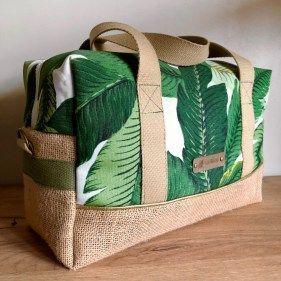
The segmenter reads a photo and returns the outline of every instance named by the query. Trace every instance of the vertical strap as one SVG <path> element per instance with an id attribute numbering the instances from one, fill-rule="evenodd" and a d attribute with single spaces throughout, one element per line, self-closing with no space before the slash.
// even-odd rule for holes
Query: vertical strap
<path id="1" fill-rule="evenodd" d="M 248 60 L 229 50 L 215 43 L 211 42 L 210 45 L 210 58 L 217 57 L 233 57 L 237 64 L 239 70 L 240 82 L 241 109 L 242 117 L 242 148 L 243 164 L 242 177 L 246 176 L 252 172 L 254 167 L 254 160 L 253 141 L 254 137 L 255 123 L 254 110 L 252 100 L 252 92 L 254 81 L 254 69 L 252 65 Z"/>
<path id="2" fill-rule="evenodd" d="M 215 43 L 209 43 L 206 39 L 198 37 L 183 36 L 177 39 L 174 37 L 162 34 L 144 33 L 151 43 L 160 59 L 172 64 L 186 66 L 202 62 L 202 61 L 206 59 L 209 51 L 209 58 L 222 57 L 232 57 L 236 62 L 239 70 L 240 82 L 241 107 L 242 121 L 242 147 L 243 165 L 242 176 L 245 176 L 252 172 L 254 165 L 253 143 L 254 129 L 254 111 L 252 101 L 252 92 L 254 80 L 254 70 L 251 64 L 248 60 L 229 50 Z M 103 47 L 108 50 L 118 50 L 118 45 L 121 46 L 127 50 L 131 50 L 136 51 L 136 44 L 126 35 L 122 35 L 115 35 L 103 37 L 100 41 L 100 47 Z M 109 42 L 117 44 L 117 45 L 110 45 L 108 49 L 106 47 L 104 43 Z M 209 47 L 211 48 L 207 51 L 205 50 Z"/>
<path id="3" fill-rule="evenodd" d="M 125 24 L 110 22 L 100 24 L 93 28 L 90 34 L 90 45 L 93 50 L 96 50 L 95 41 L 98 36 L 105 32 L 112 30 L 120 30 L 129 34 L 134 40 L 137 46 L 139 53 L 139 65 L 137 81 L 137 90 L 139 105 L 141 129 L 142 174 L 142 204 L 164 202 L 167 198 L 167 165 L 165 139 L 165 130 L 162 104 L 161 81 L 161 76 L 159 64 L 157 56 L 151 44 L 144 35 L 135 29 Z"/>

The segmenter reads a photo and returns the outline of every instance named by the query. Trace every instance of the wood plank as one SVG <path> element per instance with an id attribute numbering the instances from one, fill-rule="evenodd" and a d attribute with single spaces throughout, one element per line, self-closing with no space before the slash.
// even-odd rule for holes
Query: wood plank
<path id="1" fill-rule="evenodd" d="M 0 280 L 93 280 L 216 280 L 269 280 L 273 279 L 280 280 L 281 276 L 281 176 L 265 177 L 263 186 L 264 201 L 208 219 L 191 226 L 182 228 L 133 247 L 111 257 L 76 271 L 69 271 L 56 261 L 51 251 L 42 239 L 28 227 L 24 219 L 22 186 L 0 187 L 1 204 L 0 209 Z"/>

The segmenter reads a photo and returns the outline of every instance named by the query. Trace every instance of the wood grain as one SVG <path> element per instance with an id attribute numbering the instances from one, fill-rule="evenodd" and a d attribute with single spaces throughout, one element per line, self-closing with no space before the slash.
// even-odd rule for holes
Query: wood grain
<path id="1" fill-rule="evenodd" d="M 118 254 L 82 269 L 75 271 L 69 271 L 57 262 L 51 251 L 42 239 L 28 227 L 24 219 L 23 206 L 23 191 L 21 186 L 0 187 L 0 280 L 26 280 L 30 281 L 51 280 L 178 280 L 275 280 L 281 280 L 281 176 L 265 177 L 263 190 L 264 202 L 249 206 L 223 214 L 193 225 L 166 234 L 147 242 L 138 245 Z"/>

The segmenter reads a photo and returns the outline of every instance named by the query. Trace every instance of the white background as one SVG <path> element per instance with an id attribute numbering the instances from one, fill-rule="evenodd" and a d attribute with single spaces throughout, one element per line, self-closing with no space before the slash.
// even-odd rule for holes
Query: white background
<path id="1" fill-rule="evenodd" d="M 255 66 L 273 69 L 272 83 L 268 107 L 265 116 L 265 140 L 264 144 L 266 168 L 266 175 L 272 175 L 281 174 L 281 95 L 280 91 L 281 75 L 281 50 L 281 0 L 275 0 L 211 0 L 141 0 L 137 1 L 129 0 L 104 0 L 100 1 L 92 0 L 39 0 L 23 0 L 14 1 L 0 0 L 0 184 L 13 184 L 21 181 L 20 170 L 20 153 L 16 146 L 16 129 L 21 126 L 24 104 L 24 95 L 22 77 L 22 65 L 25 60 L 45 59 L 57 54 L 76 49 L 87 36 L 93 26 L 103 21 L 120 21 L 130 24 L 143 31 L 158 32 L 176 35 L 200 35 L 222 44 L 232 49 L 251 60 Z"/>

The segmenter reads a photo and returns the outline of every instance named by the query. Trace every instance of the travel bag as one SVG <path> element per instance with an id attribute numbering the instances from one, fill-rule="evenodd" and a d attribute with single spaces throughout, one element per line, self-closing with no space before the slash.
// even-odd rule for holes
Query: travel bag
<path id="1" fill-rule="evenodd" d="M 23 168 L 25 211 L 27 222 L 48 244 L 58 259 L 68 268 L 77 269 L 154 237 L 212 216 L 262 200 L 263 155 L 262 150 L 264 125 L 263 116 L 268 96 L 271 71 L 253 67 L 249 61 L 233 52 L 203 38 L 191 36 L 175 37 L 169 35 L 152 33 L 142 33 L 125 24 L 109 22 L 98 25 L 92 29 L 89 40 L 85 41 L 79 50 L 63 53 L 46 60 L 27 61 L 24 65 L 24 79 L 26 94 L 24 125 L 18 132 L 18 144 L 23 150 Z M 118 30 L 126 33 L 100 37 L 104 32 Z M 223 61 L 223 57 L 234 58 L 236 65 Z"/>

